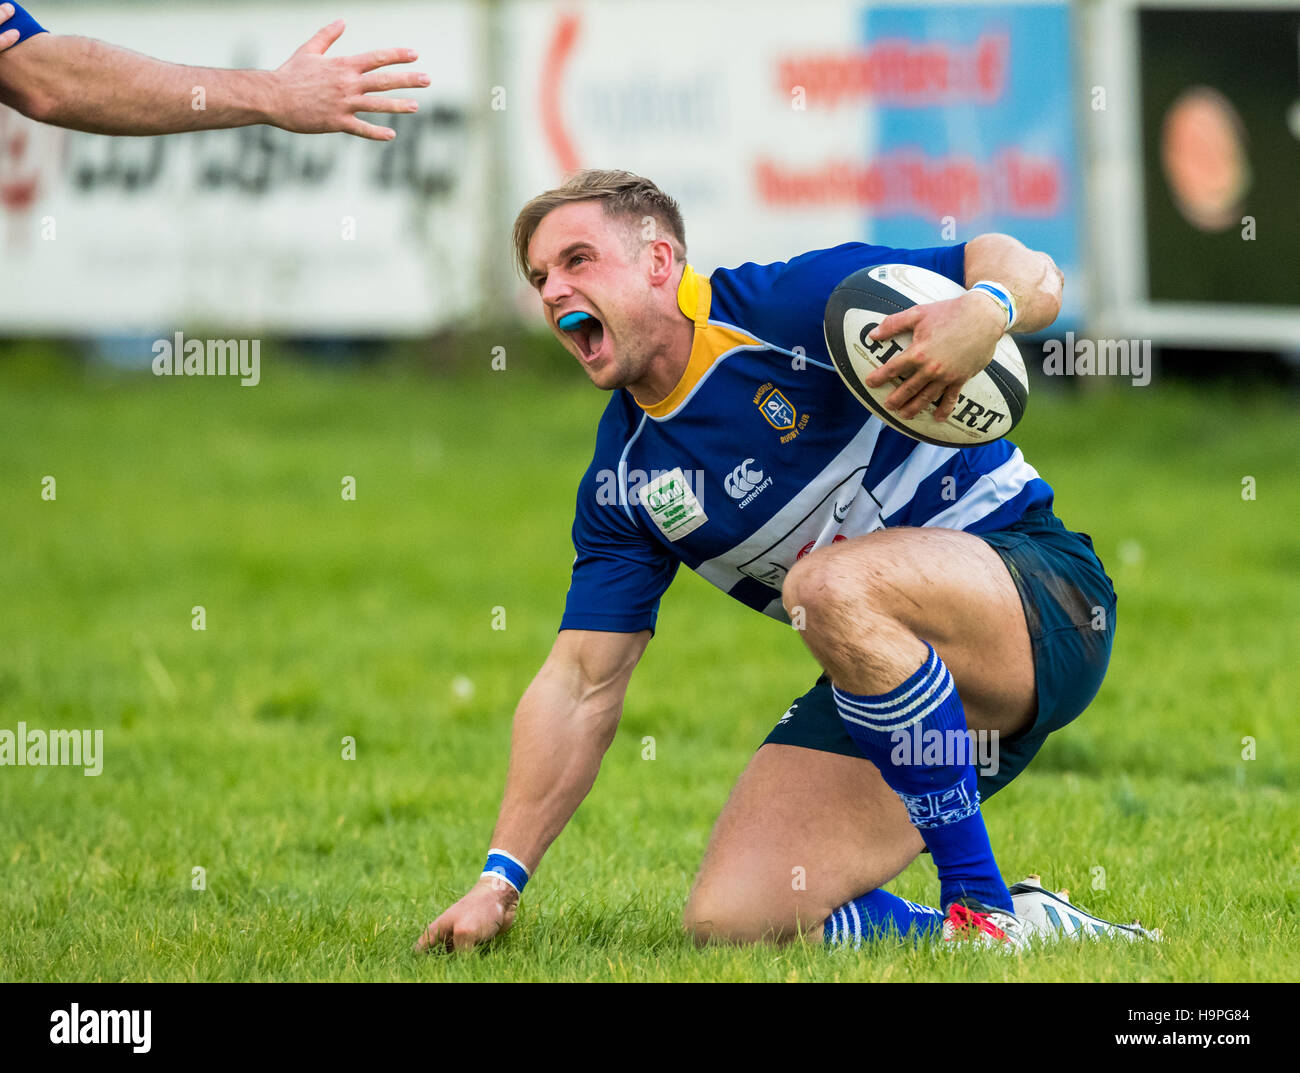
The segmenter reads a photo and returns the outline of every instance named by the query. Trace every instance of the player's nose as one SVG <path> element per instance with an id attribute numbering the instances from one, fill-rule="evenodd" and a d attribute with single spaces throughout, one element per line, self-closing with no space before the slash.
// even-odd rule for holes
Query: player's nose
<path id="1" fill-rule="evenodd" d="M 554 307 L 572 295 L 572 289 L 563 278 L 556 273 L 549 273 L 541 288 L 540 293 L 544 303 Z"/>

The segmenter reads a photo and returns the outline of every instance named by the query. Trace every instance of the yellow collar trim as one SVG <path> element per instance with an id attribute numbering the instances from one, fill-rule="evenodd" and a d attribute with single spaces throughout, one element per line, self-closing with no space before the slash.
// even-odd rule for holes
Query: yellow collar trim
<path id="1" fill-rule="evenodd" d="M 683 274 L 679 284 L 677 296 L 679 308 L 686 317 L 700 326 L 707 324 L 711 303 L 711 287 L 707 278 L 697 274 L 688 263 L 683 265 Z"/>
<path id="2" fill-rule="evenodd" d="M 668 396 L 654 405 L 641 407 L 650 417 L 659 418 L 672 412 L 687 396 L 719 356 L 720 351 L 707 340 L 708 319 L 711 305 L 711 287 L 707 278 L 697 274 L 689 264 L 685 264 L 677 295 L 679 310 L 695 323 L 695 332 L 688 364 L 680 379 Z"/>

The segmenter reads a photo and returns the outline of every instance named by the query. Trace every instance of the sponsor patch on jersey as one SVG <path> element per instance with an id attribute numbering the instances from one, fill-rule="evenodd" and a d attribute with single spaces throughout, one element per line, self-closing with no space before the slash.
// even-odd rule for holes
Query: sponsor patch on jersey
<path id="1" fill-rule="evenodd" d="M 641 501 L 656 526 L 669 541 L 679 540 L 707 522 L 707 516 L 699 501 L 691 489 L 680 467 L 676 467 L 641 486 L 640 493 Z"/>

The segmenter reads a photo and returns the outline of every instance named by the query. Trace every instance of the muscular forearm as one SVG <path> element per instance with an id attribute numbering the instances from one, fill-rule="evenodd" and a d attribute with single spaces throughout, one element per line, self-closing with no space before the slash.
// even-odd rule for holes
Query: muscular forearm
<path id="1" fill-rule="evenodd" d="M 516 711 L 506 787 L 491 846 L 519 859 L 531 874 L 595 782 L 601 758 L 613 739 L 621 713 L 628 680 L 649 639 L 649 629 L 634 634 L 561 629 L 545 664 L 527 689 Z M 512 926 L 519 899 L 512 884 L 494 874 L 482 876 L 469 892 L 429 924 L 415 949 L 466 948 L 493 938 Z"/>
<path id="2" fill-rule="evenodd" d="M 342 19 L 320 30 L 275 71 L 231 70 L 182 66 L 154 59 L 108 44 L 87 38 L 38 33 L 0 54 L 0 100 L 31 118 L 76 130 L 115 135 L 148 135 L 265 123 L 300 133 L 342 132 L 383 142 L 395 136 L 395 130 L 359 119 L 359 112 L 410 113 L 418 109 L 415 100 L 382 96 L 388 90 L 428 86 L 430 77 L 422 72 L 382 70 L 417 58 L 411 49 L 381 49 L 350 57 L 331 57 L 323 54 L 344 30 Z"/>
<path id="3" fill-rule="evenodd" d="M 31 39 L 5 56 L 7 101 L 32 118 L 56 125 L 100 134 L 143 135 L 238 126 L 273 121 L 276 105 L 275 72 L 226 70 L 184 66 L 160 61 L 96 40 L 74 36 L 43 34 Z"/>
<path id="4" fill-rule="evenodd" d="M 993 280 L 1010 289 L 1016 302 L 1017 317 L 1012 329 L 1017 332 L 1032 332 L 1044 329 L 1054 321 L 1060 310 L 1064 277 L 1050 256 L 1027 248 L 1017 240 L 1005 234 L 987 233 L 967 242 L 965 253 L 965 283 L 968 288 L 980 280 Z"/>
<path id="5" fill-rule="evenodd" d="M 503 802 L 490 845 L 507 850 L 533 871 L 594 784 L 602 757 L 613 739 L 621 712 L 621 692 L 616 699 L 597 690 L 575 701 L 576 682 L 568 681 L 562 671 L 544 667 L 525 693 L 516 712 L 512 734 L 511 755 Z"/>

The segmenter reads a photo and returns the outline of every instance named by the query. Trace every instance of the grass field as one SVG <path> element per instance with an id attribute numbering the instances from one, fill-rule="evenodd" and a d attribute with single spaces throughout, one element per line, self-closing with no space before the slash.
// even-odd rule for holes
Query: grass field
<path id="1" fill-rule="evenodd" d="M 573 500 L 604 398 L 577 376 L 546 379 L 523 368 L 431 378 L 384 370 L 305 371 L 264 357 L 262 385 L 92 373 L 19 357 L 0 362 L 0 728 L 103 728 L 103 775 L 56 767 L 0 767 L 0 976 L 9 980 L 1276 980 L 1300 978 L 1300 738 L 1295 699 L 1300 690 L 1300 425 L 1283 402 L 1260 390 L 1233 401 L 1160 385 L 1069 400 L 1038 391 L 1016 440 L 1055 489 L 1061 518 L 1092 535 L 1119 591 L 1119 628 L 1110 677 L 1094 705 L 985 811 L 1007 877 L 1037 870 L 1093 911 L 1163 928 L 1161 946 L 1068 946 L 1018 959 L 886 946 L 831 954 L 817 946 L 693 949 L 677 917 L 724 796 L 764 735 L 816 670 L 790 630 L 746 611 L 685 571 L 671 589 L 597 786 L 530 885 L 516 930 L 482 954 L 416 958 L 409 949 L 424 924 L 475 881 L 500 799 L 512 707 L 551 645 L 567 585 Z M 930 902 L 938 889 L 929 863 L 916 863 L 891 889 Z M 656 737 L 656 759 L 641 759 L 643 735 Z M 44 476 L 56 477 L 57 499 L 41 499 Z M 339 494 L 347 475 L 357 478 L 355 502 Z M 356 759 L 341 758 L 343 737 L 356 738 Z M 206 890 L 192 890 L 193 868 L 205 868 Z M 205 609 L 206 630 L 191 629 L 194 607 Z"/>

